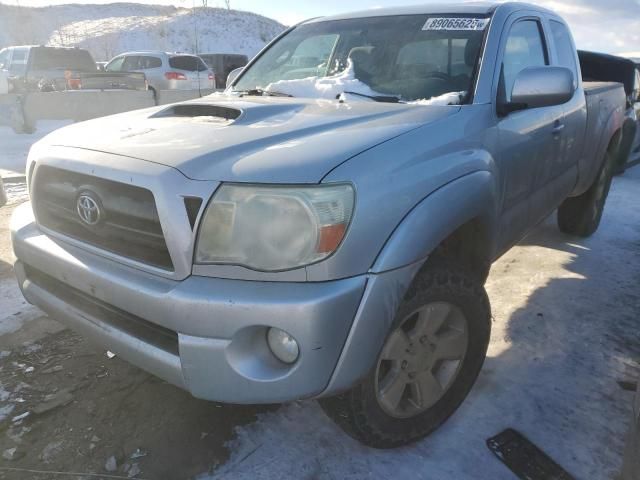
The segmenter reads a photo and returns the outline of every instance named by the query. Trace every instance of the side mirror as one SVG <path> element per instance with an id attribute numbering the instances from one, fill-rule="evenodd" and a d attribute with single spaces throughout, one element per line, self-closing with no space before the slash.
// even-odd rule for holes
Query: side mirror
<path id="1" fill-rule="evenodd" d="M 510 98 L 503 107 L 505 113 L 526 109 L 554 106 L 563 104 L 569 101 L 575 93 L 574 76 L 569 68 L 550 66 L 543 67 L 529 67 L 521 71 L 517 76 L 514 82 Z"/>
<path id="2" fill-rule="evenodd" d="M 231 86 L 232 84 L 242 71 L 245 67 L 240 67 L 233 70 L 228 74 L 226 82 L 227 86 Z"/>

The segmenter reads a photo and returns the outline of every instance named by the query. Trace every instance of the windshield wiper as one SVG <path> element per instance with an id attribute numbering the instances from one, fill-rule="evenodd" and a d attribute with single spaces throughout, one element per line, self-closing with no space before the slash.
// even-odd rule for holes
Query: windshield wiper
<path id="1" fill-rule="evenodd" d="M 371 99 L 377 102 L 392 103 L 400 103 L 401 101 L 399 97 L 395 96 L 373 95 L 369 95 L 357 92 L 351 91 L 344 91 L 343 94 L 347 94 L 359 96 Z"/>
<path id="2" fill-rule="evenodd" d="M 286 93 L 270 90 L 266 90 L 259 88 L 254 88 L 256 89 L 251 89 L 235 91 L 239 93 L 241 97 L 244 96 L 265 96 L 286 97 L 292 97 L 294 96 Z"/>

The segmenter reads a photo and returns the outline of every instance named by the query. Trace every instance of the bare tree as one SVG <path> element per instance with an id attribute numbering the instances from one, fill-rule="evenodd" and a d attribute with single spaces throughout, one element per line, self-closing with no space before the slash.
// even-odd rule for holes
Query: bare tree
<path id="1" fill-rule="evenodd" d="M 224 0 L 224 3 L 228 11 L 229 10 L 231 9 L 231 0 Z"/>

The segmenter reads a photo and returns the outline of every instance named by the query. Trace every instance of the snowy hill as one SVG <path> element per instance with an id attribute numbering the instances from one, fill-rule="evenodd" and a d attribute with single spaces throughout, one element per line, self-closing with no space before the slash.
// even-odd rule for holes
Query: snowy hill
<path id="1" fill-rule="evenodd" d="M 89 49 L 97 61 L 104 61 L 123 51 L 153 49 L 171 51 L 195 52 L 197 30 L 198 51 L 202 52 L 221 53 L 242 53 L 253 56 L 270 40 L 286 28 L 278 22 L 253 13 L 215 8 L 197 8 L 194 13 L 192 9 L 129 3 L 114 3 L 101 5 L 84 5 L 74 4 L 35 8 L 19 7 L 0 4 L 0 47 L 25 44 L 42 44 L 66 46 L 77 46 Z"/>

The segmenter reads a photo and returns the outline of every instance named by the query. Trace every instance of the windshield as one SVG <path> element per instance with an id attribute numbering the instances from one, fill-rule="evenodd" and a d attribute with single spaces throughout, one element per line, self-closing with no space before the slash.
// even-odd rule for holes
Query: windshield
<path id="1" fill-rule="evenodd" d="M 395 96 L 404 101 L 418 101 L 459 93 L 462 100 L 470 92 L 486 28 L 489 21 L 486 17 L 459 17 L 443 15 L 403 15 L 316 22 L 299 26 L 275 43 L 243 74 L 234 87 L 235 91 L 268 90 L 299 96 L 330 98 L 350 90 L 360 94 Z"/>

